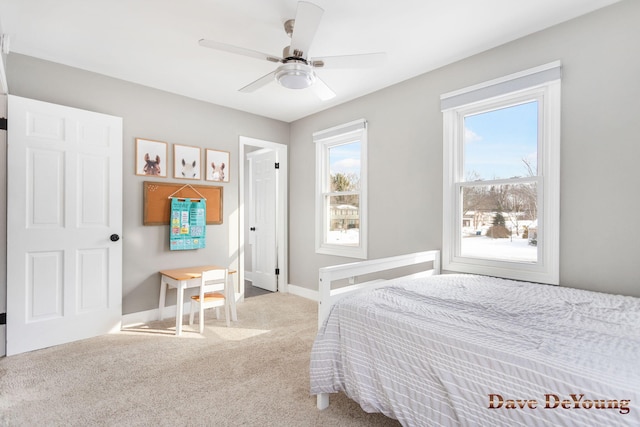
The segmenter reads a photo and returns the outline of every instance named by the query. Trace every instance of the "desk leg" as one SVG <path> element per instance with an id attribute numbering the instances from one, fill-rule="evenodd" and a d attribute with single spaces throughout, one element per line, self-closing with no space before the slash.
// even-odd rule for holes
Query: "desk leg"
<path id="1" fill-rule="evenodd" d="M 231 320 L 233 321 L 237 321 L 236 299 L 235 286 L 233 278 L 230 274 L 228 277 L 228 281 L 230 281 L 230 283 L 228 287 L 231 292 L 230 302 L 231 312 Z"/>
<path id="2" fill-rule="evenodd" d="M 183 316 L 184 295 L 184 291 L 186 287 L 186 282 L 181 281 L 178 289 L 177 290 L 177 296 L 176 319 L 176 335 L 181 335 L 182 330 Z"/>
<path id="3" fill-rule="evenodd" d="M 160 287 L 159 308 L 159 320 L 163 320 L 163 313 L 165 306 L 166 294 L 166 290 L 168 286 L 165 282 L 163 276 L 161 276 Z"/>
<path id="4" fill-rule="evenodd" d="M 235 293 L 231 301 L 231 317 L 232 321 L 237 321 L 237 317 L 236 304 Z"/>

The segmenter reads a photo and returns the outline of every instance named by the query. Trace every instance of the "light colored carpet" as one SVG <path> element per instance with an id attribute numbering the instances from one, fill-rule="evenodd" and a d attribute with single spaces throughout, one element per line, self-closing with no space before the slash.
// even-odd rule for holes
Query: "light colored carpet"
<path id="1" fill-rule="evenodd" d="M 250 298 L 238 305 L 238 320 L 229 328 L 209 310 L 204 335 L 197 333 L 197 324 L 186 327 L 182 337 L 175 337 L 175 318 L 130 328 L 117 333 L 0 359 L 0 425 L 11 426 L 399 426 L 398 422 L 379 414 L 367 414 L 355 403 L 342 394 L 331 395 L 329 409 L 317 411 L 315 397 L 309 394 L 309 358 L 317 323 L 317 303 L 292 295 L 276 293 Z"/>

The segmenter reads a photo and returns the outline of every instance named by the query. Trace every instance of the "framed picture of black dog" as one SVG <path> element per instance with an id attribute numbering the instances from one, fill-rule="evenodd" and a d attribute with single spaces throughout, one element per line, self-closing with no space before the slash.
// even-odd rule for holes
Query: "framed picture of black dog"
<path id="1" fill-rule="evenodd" d="M 150 140 L 141 138 L 136 138 L 135 173 L 138 175 L 160 177 L 167 178 L 167 143 L 159 141 Z"/>

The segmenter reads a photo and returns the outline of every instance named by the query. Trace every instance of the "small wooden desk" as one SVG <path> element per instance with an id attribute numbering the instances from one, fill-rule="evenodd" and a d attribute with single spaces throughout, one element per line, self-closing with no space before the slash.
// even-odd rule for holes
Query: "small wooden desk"
<path id="1" fill-rule="evenodd" d="M 217 269 L 224 269 L 224 267 L 213 265 L 204 265 L 200 266 L 164 270 L 160 271 L 161 276 L 159 306 L 159 319 L 162 320 L 166 297 L 166 291 L 168 287 L 177 288 L 176 319 L 176 335 L 180 335 L 182 331 L 182 327 L 184 299 L 184 290 L 188 288 L 200 287 L 200 279 L 203 271 Z M 231 274 L 237 273 L 235 270 L 229 270 L 228 280 L 232 282 L 226 285 L 231 287 L 233 295 L 230 302 L 231 308 L 231 321 L 237 321 L 236 301 L 235 294 L 235 288 Z"/>

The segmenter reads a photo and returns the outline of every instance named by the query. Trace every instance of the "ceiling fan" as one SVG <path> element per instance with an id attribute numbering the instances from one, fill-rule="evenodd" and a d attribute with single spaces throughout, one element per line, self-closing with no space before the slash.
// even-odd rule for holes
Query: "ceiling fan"
<path id="1" fill-rule="evenodd" d="M 291 38 L 291 44 L 283 49 L 282 57 L 268 54 L 240 47 L 204 39 L 198 40 L 201 46 L 282 64 L 275 70 L 238 90 L 242 92 L 252 92 L 268 84 L 274 80 L 284 87 L 291 89 L 302 89 L 310 87 L 321 100 L 327 100 L 337 96 L 317 75 L 313 69 L 320 68 L 358 68 L 376 66 L 385 59 L 385 53 L 377 53 L 309 58 L 308 52 L 322 17 L 324 10 L 316 5 L 302 0 L 298 4 L 295 19 L 289 19 L 284 24 L 285 31 Z"/>

